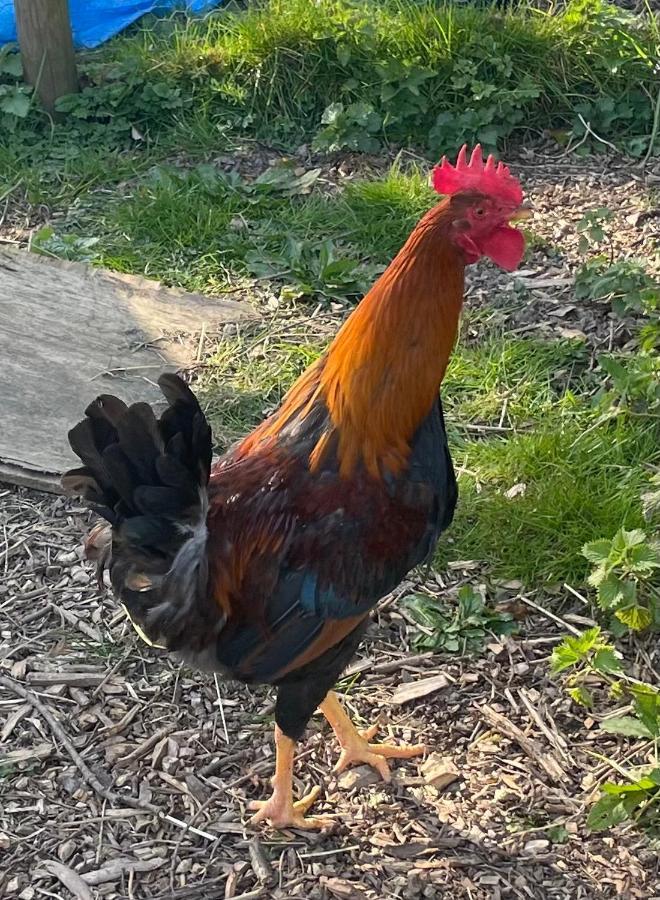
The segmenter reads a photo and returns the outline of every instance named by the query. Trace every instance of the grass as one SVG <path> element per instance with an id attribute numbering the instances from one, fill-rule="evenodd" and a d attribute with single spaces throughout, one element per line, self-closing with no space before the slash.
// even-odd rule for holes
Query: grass
<path id="1" fill-rule="evenodd" d="M 286 335 L 280 335 L 272 323 L 255 331 L 250 329 L 234 338 L 222 340 L 207 361 L 207 366 L 200 379 L 199 392 L 206 413 L 212 425 L 217 446 L 223 450 L 258 424 L 269 413 L 275 409 L 286 391 L 295 380 L 323 351 L 324 344 L 307 324 L 286 322 Z"/>
<path id="2" fill-rule="evenodd" d="M 611 535 L 622 522 L 629 529 L 643 524 L 639 495 L 649 480 L 645 469 L 657 456 L 657 436 L 650 427 L 628 422 L 596 429 L 584 437 L 584 424 L 558 415 L 558 422 L 536 422 L 533 432 L 482 442 L 472 442 L 463 449 L 466 472 L 461 481 L 462 497 L 451 536 L 454 546 L 442 546 L 438 560 L 441 564 L 452 559 L 477 559 L 485 563 L 489 573 L 499 578 L 520 580 L 527 586 L 566 581 L 583 584 L 589 566 L 579 552 L 583 544 L 599 535 Z M 525 493 L 510 499 L 506 492 L 516 485 L 522 485 Z"/>
<path id="3" fill-rule="evenodd" d="M 396 163 L 381 179 L 349 181 L 341 192 L 298 195 L 289 188 L 297 182 L 288 163 L 271 170 L 282 176 L 260 186 L 204 162 L 185 169 L 168 165 L 155 166 L 118 190 L 91 191 L 78 199 L 54 231 L 68 243 L 68 258 L 91 259 L 85 236 L 94 235 L 93 262 L 125 272 L 144 273 L 172 285 L 203 292 L 222 290 L 239 276 L 274 276 L 273 280 L 295 285 L 315 284 L 321 294 L 327 286 L 314 268 L 318 261 L 320 244 L 330 240 L 335 257 L 354 265 L 355 277 L 329 295 L 338 300 L 362 296 L 381 267 L 389 263 L 419 219 L 435 201 L 423 169 L 412 168 L 405 172 Z M 531 249 L 542 243 L 528 234 Z"/>
<path id="4" fill-rule="evenodd" d="M 232 276 L 253 274 L 252 259 L 262 262 L 265 255 L 274 258 L 274 269 L 288 277 L 290 266 L 288 242 L 292 239 L 314 246 L 327 238 L 335 242 L 341 255 L 354 259 L 357 264 L 367 259 L 374 264 L 385 264 L 400 247 L 418 218 L 434 201 L 421 173 L 406 175 L 395 167 L 382 181 L 352 181 L 341 194 L 292 196 L 279 184 L 256 193 L 253 187 L 232 173 L 227 174 L 205 163 L 184 171 L 168 166 L 158 166 L 120 191 L 91 193 L 71 210 L 62 232 L 81 237 L 91 233 L 100 240 L 95 250 L 98 262 L 126 272 L 144 272 L 159 279 L 193 290 L 213 290 L 225 285 Z"/>

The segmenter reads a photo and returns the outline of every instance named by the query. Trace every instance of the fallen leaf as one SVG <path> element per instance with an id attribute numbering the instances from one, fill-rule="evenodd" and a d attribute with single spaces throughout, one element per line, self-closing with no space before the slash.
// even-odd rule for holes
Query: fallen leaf
<path id="1" fill-rule="evenodd" d="M 367 895 L 361 886 L 341 878 L 321 876 L 319 880 L 321 885 L 325 887 L 331 894 L 343 900 L 361 900 Z"/>
<path id="2" fill-rule="evenodd" d="M 576 339 L 586 341 L 587 337 L 583 330 L 560 326 L 556 329 L 560 336 L 567 340 Z"/>

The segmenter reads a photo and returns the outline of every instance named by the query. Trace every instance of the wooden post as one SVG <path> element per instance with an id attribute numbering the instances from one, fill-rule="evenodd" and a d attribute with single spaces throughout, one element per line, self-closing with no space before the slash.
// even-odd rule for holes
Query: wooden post
<path id="1" fill-rule="evenodd" d="M 78 92 L 79 88 L 68 5 L 68 0 L 14 0 L 17 28 L 25 79 L 27 83 L 34 86 L 38 96 L 46 110 L 54 114 L 56 100 L 61 96 Z"/>

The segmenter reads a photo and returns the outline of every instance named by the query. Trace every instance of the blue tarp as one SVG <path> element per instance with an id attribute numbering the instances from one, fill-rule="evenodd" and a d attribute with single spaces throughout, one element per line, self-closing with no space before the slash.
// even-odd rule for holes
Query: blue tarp
<path id="1" fill-rule="evenodd" d="M 185 8 L 192 13 L 200 13 L 219 5 L 223 0 L 162 0 L 69 0 L 70 12 L 75 45 L 82 48 L 96 47 L 118 33 L 144 15 L 151 12 L 164 13 L 177 8 Z M 13 0 L 0 0 L 0 45 L 16 40 L 16 29 Z"/>

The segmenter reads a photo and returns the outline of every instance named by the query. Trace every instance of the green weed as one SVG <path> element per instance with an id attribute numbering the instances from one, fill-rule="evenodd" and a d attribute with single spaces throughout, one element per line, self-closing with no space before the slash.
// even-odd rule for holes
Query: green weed
<path id="1" fill-rule="evenodd" d="M 658 741 L 660 737 L 660 692 L 654 687 L 631 678 L 625 673 L 621 656 L 596 627 L 576 636 L 568 636 L 553 650 L 550 669 L 557 675 L 562 674 L 570 695 L 575 702 L 590 708 L 595 706 L 595 697 L 590 685 L 600 682 L 608 687 L 610 698 L 618 700 L 624 698 L 631 701 L 631 715 L 609 715 L 601 720 L 600 729 L 604 732 L 636 739 Z M 628 821 L 650 830 L 656 829 L 660 824 L 657 802 L 660 797 L 660 769 L 653 767 L 643 769 L 638 773 L 622 769 L 617 765 L 617 769 L 626 780 L 621 784 L 606 782 L 601 788 L 601 796 L 591 808 L 586 822 L 591 831 L 604 831 L 617 824 Z"/>
<path id="2" fill-rule="evenodd" d="M 445 6 L 429 0 L 392 0 L 376 3 L 369 0 L 321 0 L 311 6 L 306 0 L 271 0 L 234 13 L 221 13 L 202 23 L 179 22 L 159 33 L 150 32 L 116 45 L 116 58 L 124 62 L 129 52 L 131 71 L 151 76 L 154 55 L 158 57 L 157 78 L 165 82 L 190 85 L 197 92 L 209 118 L 231 119 L 284 140 L 316 133 L 319 147 L 371 150 L 385 142 L 413 141 L 432 150 L 451 152 L 466 139 L 492 146 L 519 129 L 563 127 L 582 140 L 585 120 L 609 135 L 618 134 L 632 151 L 643 152 L 650 133 L 655 93 L 653 67 L 658 55 L 654 24 L 642 22 L 605 3 L 575 0 L 560 11 L 546 12 L 519 4 L 511 13 L 497 13 L 475 6 Z"/>
<path id="3" fill-rule="evenodd" d="M 660 823 L 660 813 L 658 809 L 658 800 L 660 796 L 660 768 L 654 768 L 644 774 L 638 775 L 631 773 L 622 785 L 609 781 L 602 785 L 602 795 L 592 807 L 587 818 L 587 824 L 591 831 L 598 832 L 607 830 L 615 825 L 628 821 L 646 829 L 656 831 Z"/>
<path id="4" fill-rule="evenodd" d="M 10 43 L 0 47 L 0 126 L 10 132 L 16 129 L 20 121 L 26 118 L 30 110 L 32 89 L 21 83 L 22 73 L 22 65 L 20 55 Z"/>
<path id="5" fill-rule="evenodd" d="M 458 590 L 456 608 L 451 608 L 448 604 L 426 594 L 416 593 L 405 598 L 404 605 L 421 630 L 413 639 L 415 646 L 422 650 L 434 650 L 464 654 L 479 650 L 489 634 L 501 635 L 514 633 L 518 627 L 511 614 L 488 607 L 481 593 L 469 585 L 465 585 Z"/>
<path id="6" fill-rule="evenodd" d="M 660 549 L 648 541 L 645 532 L 640 529 L 634 529 L 630 531 L 620 528 L 611 540 L 602 539 L 586 544 L 582 551 L 585 558 L 595 566 L 589 578 L 589 583 L 597 589 L 597 598 L 600 608 L 614 615 L 616 623 L 637 632 L 652 625 L 660 631 L 660 593 L 657 576 L 660 569 Z"/>
<path id="7" fill-rule="evenodd" d="M 637 324 L 635 341 L 638 346 L 634 355 L 629 352 L 602 355 L 598 359 L 599 366 L 608 378 L 599 391 L 598 399 L 603 409 L 617 409 L 628 407 L 639 413 L 655 414 L 660 407 L 660 301 L 660 284 L 647 270 L 646 266 L 637 259 L 613 259 L 613 248 L 606 225 L 612 220 L 612 213 L 605 208 L 589 211 L 577 225 L 581 235 L 580 246 L 583 252 L 609 242 L 609 256 L 597 255 L 587 259 L 577 272 L 575 282 L 575 295 L 578 300 L 590 302 L 608 302 L 619 317 L 633 317 Z"/>
<path id="8" fill-rule="evenodd" d="M 623 259 L 613 262 L 602 256 L 596 256 L 585 263 L 576 273 L 576 298 L 582 300 L 611 303 L 614 312 L 621 317 L 633 313 L 641 313 L 649 315 L 660 309 L 660 284 L 648 273 L 644 264 L 639 260 Z M 600 226 L 590 227 L 591 234 L 602 233 Z"/>

